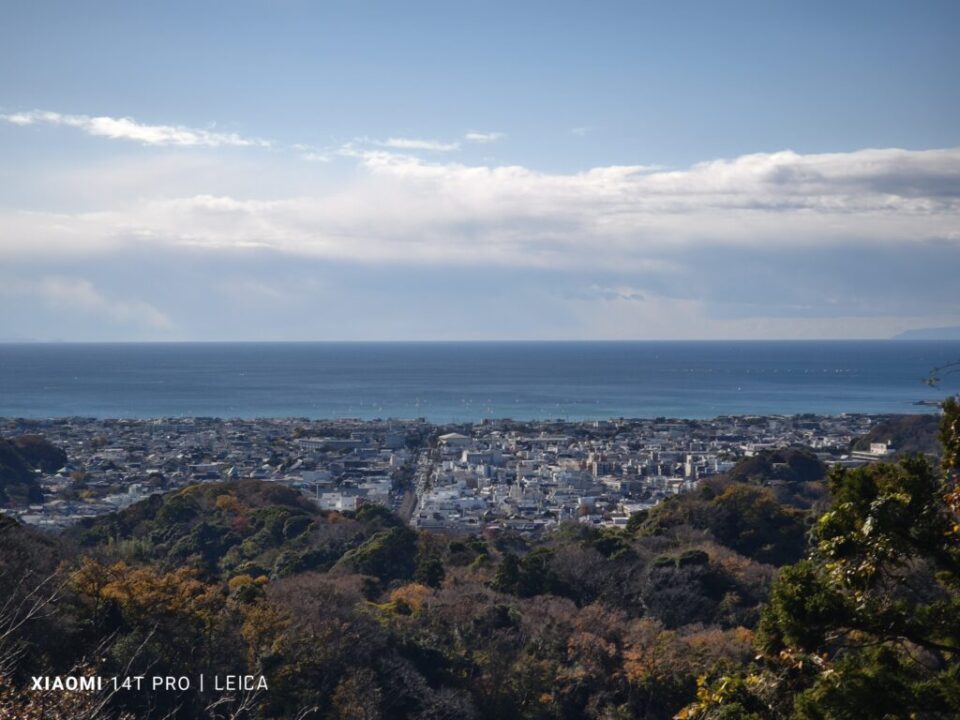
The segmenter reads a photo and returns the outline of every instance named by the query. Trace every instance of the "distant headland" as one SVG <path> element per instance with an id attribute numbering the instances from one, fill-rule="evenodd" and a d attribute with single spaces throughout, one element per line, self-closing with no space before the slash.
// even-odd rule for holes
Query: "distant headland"
<path id="1" fill-rule="evenodd" d="M 902 332 L 892 338 L 894 340 L 960 340 L 960 326 L 949 326 L 945 327 L 925 328 L 912 329 Z"/>

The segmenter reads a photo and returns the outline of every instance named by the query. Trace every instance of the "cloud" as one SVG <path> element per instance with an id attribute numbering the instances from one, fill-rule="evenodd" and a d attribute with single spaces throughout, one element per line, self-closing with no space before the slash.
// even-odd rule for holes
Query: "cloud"
<path id="1" fill-rule="evenodd" d="M 222 133 L 179 126 L 142 124 L 129 117 L 116 118 L 107 116 L 74 115 L 38 110 L 0 115 L 0 119 L 15 125 L 24 126 L 39 124 L 73 127 L 93 136 L 139 142 L 149 146 L 210 147 L 230 146 L 245 147 L 251 146 L 269 147 L 271 142 L 260 139 L 246 138 L 234 133 Z"/>
<path id="2" fill-rule="evenodd" d="M 360 171 L 332 188 L 270 199 L 204 192 L 178 198 L 176 186 L 141 189 L 136 198 L 111 207 L 112 197 L 105 196 L 95 212 L 0 211 L 0 256 L 32 255 L 56 252 L 72 255 L 159 244 L 217 249 L 269 249 L 283 254 L 369 263 L 440 264 L 562 268 L 647 272 L 675 264 L 677 252 L 689 255 L 712 248 L 808 248 L 850 245 L 862 248 L 865 259 L 872 248 L 890 244 L 910 245 L 925 241 L 960 243 L 960 148 L 932 150 L 869 149 L 846 153 L 804 155 L 787 151 L 708 161 L 678 171 L 644 166 L 606 166 L 570 174 L 546 173 L 520 166 L 469 165 L 453 162 L 432 162 L 383 149 L 361 149 L 349 144 L 338 152 L 358 163 Z"/>
<path id="3" fill-rule="evenodd" d="M 682 168 L 614 164 L 573 172 L 545 172 L 521 165 L 467 164 L 448 156 L 460 143 L 392 136 L 385 141 L 359 137 L 339 148 L 284 144 L 285 153 L 158 152 L 9 170 L 0 218 L 0 296 L 9 299 L 0 327 L 7 335 L 32 335 L 21 313 L 36 312 L 60 336 L 241 337 L 253 313 L 266 328 L 281 308 L 289 325 L 273 337 L 567 337 L 854 337 L 891 335 L 906 328 L 960 323 L 960 307 L 950 293 L 960 252 L 960 147 L 917 151 L 892 148 L 806 155 L 789 150 L 707 160 Z M 6 123 L 72 126 L 89 133 L 155 145 L 211 147 L 262 143 L 228 134 L 37 111 L 0 116 Z M 485 310 L 490 323 L 463 329 L 459 313 L 421 327 L 420 318 L 445 302 Z M 351 307 L 339 325 L 316 319 L 316 306 Z M 469 132 L 460 142 L 493 142 L 500 133 Z M 377 317 L 390 307 L 380 326 L 359 316 Z M 137 298 L 148 287 L 152 304 Z"/>
<path id="4" fill-rule="evenodd" d="M 464 138 L 467 142 L 485 144 L 495 142 L 501 139 L 505 136 L 504 133 L 498 132 L 469 132 L 464 135 Z"/>
<path id="5" fill-rule="evenodd" d="M 0 295 L 11 297 L 26 297 L 38 299 L 51 310 L 70 315 L 80 313 L 93 315 L 119 323 L 140 327 L 150 330 L 168 331 L 174 327 L 170 318 L 151 304 L 137 300 L 121 300 L 106 297 L 89 281 L 81 278 L 58 276 L 46 276 L 36 280 L 27 280 L 7 278 L 0 286 Z"/>
<path id="6" fill-rule="evenodd" d="M 404 150 L 420 150 L 438 152 L 451 152 L 459 149 L 459 143 L 454 142 L 450 143 L 434 140 L 393 137 L 383 141 L 375 143 L 383 147 Z"/>

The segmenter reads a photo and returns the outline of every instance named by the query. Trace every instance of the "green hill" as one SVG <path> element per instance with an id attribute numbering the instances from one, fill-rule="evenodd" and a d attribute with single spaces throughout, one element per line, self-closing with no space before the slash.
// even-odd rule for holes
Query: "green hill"
<path id="1" fill-rule="evenodd" d="M 857 439 L 851 448 L 855 450 L 869 450 L 871 443 L 890 442 L 897 453 L 921 453 L 935 455 L 939 454 L 940 449 L 938 438 L 940 419 L 938 415 L 924 414 L 914 414 L 912 415 L 895 415 L 884 418 L 865 435 Z"/>
<path id="2" fill-rule="evenodd" d="M 320 511 L 299 492 L 278 484 L 246 480 L 196 485 L 164 495 L 155 495 L 120 512 L 82 522 L 68 533 L 83 548 L 109 547 L 117 557 L 140 562 L 154 562 L 165 568 L 197 567 L 207 579 L 226 579 L 241 574 L 275 579 L 300 572 L 330 569 L 348 550 L 358 547 L 380 530 L 400 523 L 398 519 L 376 508 L 365 509 L 351 516 Z"/>
<path id="3" fill-rule="evenodd" d="M 826 466 L 809 450 L 802 448 L 785 448 L 774 450 L 765 450 L 753 456 L 740 460 L 725 476 L 730 480 L 736 482 L 749 482 L 761 484 L 767 484 L 772 481 L 799 482 L 811 482 L 823 480 L 826 475 Z"/>

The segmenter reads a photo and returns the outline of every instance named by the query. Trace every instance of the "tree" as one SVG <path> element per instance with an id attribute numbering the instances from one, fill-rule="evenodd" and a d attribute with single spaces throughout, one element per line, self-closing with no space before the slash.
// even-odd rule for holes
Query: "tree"
<path id="1" fill-rule="evenodd" d="M 938 474 L 923 457 L 908 457 L 895 464 L 876 464 L 853 470 L 836 468 L 828 478 L 833 502 L 814 527 L 814 544 L 808 558 L 781 571 L 761 620 L 758 636 L 762 659 L 750 674 L 725 677 L 701 686 L 698 701 L 683 712 L 686 718 L 783 717 L 811 718 L 950 717 L 960 716 L 960 523 L 957 470 L 960 465 L 960 405 L 953 399 L 946 401 L 940 429 L 945 458 Z"/>

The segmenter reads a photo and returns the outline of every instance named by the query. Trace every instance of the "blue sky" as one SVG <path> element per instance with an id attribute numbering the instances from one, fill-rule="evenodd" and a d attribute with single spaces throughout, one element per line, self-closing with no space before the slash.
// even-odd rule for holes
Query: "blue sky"
<path id="1" fill-rule="evenodd" d="M 886 337 L 910 328 L 960 324 L 955 278 L 960 264 L 960 5 L 953 2 L 577 2 L 281 2 L 9 3 L 0 26 L 0 338 L 87 340 L 310 339 L 494 339 Z"/>

